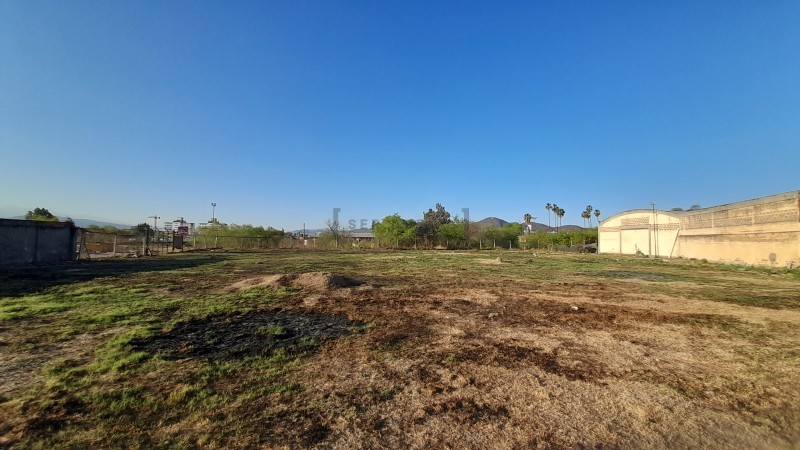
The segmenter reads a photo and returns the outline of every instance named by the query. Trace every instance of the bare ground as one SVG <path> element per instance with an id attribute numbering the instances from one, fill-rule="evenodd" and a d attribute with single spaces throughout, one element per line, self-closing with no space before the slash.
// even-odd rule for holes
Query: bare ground
<path id="1" fill-rule="evenodd" d="M 158 376 L 134 375 L 149 392 L 173 392 L 189 380 L 182 374 L 206 361 L 221 361 L 270 354 L 279 348 L 302 352 L 301 339 L 317 340 L 314 349 L 282 377 L 292 394 L 246 395 L 220 403 L 214 416 L 203 420 L 188 415 L 152 420 L 146 433 L 150 443 L 183 442 L 202 447 L 443 448 L 561 448 L 594 447 L 627 448 L 797 448 L 800 435 L 800 308 L 757 307 L 675 294 L 675 289 L 689 293 L 702 288 L 696 280 L 670 279 L 675 273 L 637 272 L 635 265 L 610 276 L 586 276 L 565 269 L 527 279 L 525 272 L 541 270 L 524 255 L 501 260 L 469 255 L 433 256 L 431 265 L 417 266 L 413 255 L 377 255 L 363 265 L 384 264 L 376 268 L 350 267 L 346 276 L 325 270 L 295 273 L 254 266 L 216 279 L 222 292 L 245 293 L 258 289 L 288 287 L 297 291 L 278 306 L 247 313 L 228 313 L 183 322 L 132 344 L 136 351 L 164 355 L 177 363 Z M 90 358 L 85 350 L 108 334 L 80 334 L 70 341 L 13 358 L 1 347 L 0 380 L 7 381 L 5 414 L 18 413 L 0 425 L 8 443 L 26 443 L 25 430 L 35 429 L 37 416 L 23 417 L 25 409 L 12 405 L 11 395 L 36 386 L 43 359 L 54 357 Z M 775 290 L 775 295 L 791 298 L 797 278 L 771 278 L 755 274 L 715 274 L 717 286 L 749 293 Z M 218 393 L 239 392 L 259 379 L 230 377 L 211 386 Z M 6 328 L 0 338 L 17 343 L 22 335 Z M 243 431 L 234 435 L 224 435 L 231 426 Z M 439 267 L 440 259 L 457 260 Z"/>

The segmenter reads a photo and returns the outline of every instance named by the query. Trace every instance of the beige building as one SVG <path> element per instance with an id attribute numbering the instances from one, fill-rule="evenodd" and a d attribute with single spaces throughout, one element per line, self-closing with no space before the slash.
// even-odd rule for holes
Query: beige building
<path id="1" fill-rule="evenodd" d="M 623 212 L 603 220 L 599 226 L 598 249 L 599 253 L 640 254 L 656 257 L 678 257 L 781 267 L 798 267 L 800 263 L 800 191 L 792 191 L 787 193 L 703 209 L 679 212 L 643 209 Z"/>

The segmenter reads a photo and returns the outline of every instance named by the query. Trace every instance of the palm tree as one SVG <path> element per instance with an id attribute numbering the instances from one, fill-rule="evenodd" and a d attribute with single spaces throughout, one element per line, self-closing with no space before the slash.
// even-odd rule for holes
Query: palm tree
<path id="1" fill-rule="evenodd" d="M 551 203 L 551 212 L 552 210 L 554 216 L 553 220 L 553 224 L 557 229 L 558 227 L 558 212 L 557 214 L 558 208 L 559 208 L 557 204 L 553 203 L 552 205 Z"/>
<path id="2" fill-rule="evenodd" d="M 589 227 L 591 228 L 591 216 L 593 209 L 592 205 L 587 205 L 586 210 L 585 208 L 584 212 L 589 223 Z"/>
<path id="3" fill-rule="evenodd" d="M 529 235 L 530 231 L 530 226 L 532 218 L 531 214 L 527 213 L 524 216 L 524 222 L 526 225 L 526 231 Z"/>
<path id="4" fill-rule="evenodd" d="M 546 209 L 548 212 L 548 226 L 549 228 L 551 223 L 550 220 L 550 211 L 553 210 L 553 205 L 549 203 L 546 204 Z"/>
<path id="5" fill-rule="evenodd" d="M 558 213 L 559 219 L 559 227 L 561 226 L 562 222 L 562 220 L 565 214 L 565 210 L 564 209 L 559 207 Z"/>
<path id="6" fill-rule="evenodd" d="M 597 209 L 595 209 L 594 212 L 594 214 L 597 220 L 598 226 L 599 229 L 599 218 L 601 214 L 601 211 Z"/>

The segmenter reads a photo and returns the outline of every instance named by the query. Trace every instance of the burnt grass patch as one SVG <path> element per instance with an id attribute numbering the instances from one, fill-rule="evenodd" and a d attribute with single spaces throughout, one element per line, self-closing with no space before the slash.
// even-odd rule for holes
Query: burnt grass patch
<path id="1" fill-rule="evenodd" d="M 136 340 L 131 343 L 134 350 L 163 355 L 165 359 L 173 360 L 191 358 L 205 359 L 211 361 L 224 361 L 254 356 L 268 356 L 280 348 L 288 354 L 309 351 L 326 341 L 332 340 L 350 333 L 351 328 L 365 325 L 360 322 L 350 320 L 344 316 L 319 314 L 307 312 L 271 310 L 269 311 L 256 311 L 241 315 L 225 315 L 182 322 L 169 331 L 146 339 Z"/>
<path id="2" fill-rule="evenodd" d="M 453 398 L 437 402 L 423 409 L 427 417 L 417 419 L 418 422 L 424 422 L 426 418 L 431 416 L 442 415 L 446 415 L 461 423 L 470 423 L 474 424 L 482 421 L 491 420 L 506 420 L 509 416 L 508 409 L 502 405 L 497 406 L 467 398 Z"/>
<path id="3" fill-rule="evenodd" d="M 620 271 L 613 270 L 615 271 L 607 271 L 599 272 L 597 275 L 602 277 L 616 279 L 639 279 L 649 281 L 671 281 L 676 280 L 679 278 L 668 274 L 644 272 Z"/>

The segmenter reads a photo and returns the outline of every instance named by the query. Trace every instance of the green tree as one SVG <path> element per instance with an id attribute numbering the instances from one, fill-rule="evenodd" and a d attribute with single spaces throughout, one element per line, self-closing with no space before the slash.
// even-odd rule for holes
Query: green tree
<path id="1" fill-rule="evenodd" d="M 407 245 L 413 241 L 417 231 L 417 223 L 413 220 L 405 220 L 398 214 L 387 216 L 380 222 L 373 224 L 373 235 L 379 240 L 394 245 Z"/>
<path id="2" fill-rule="evenodd" d="M 437 232 L 440 242 L 444 242 L 446 245 L 455 244 L 466 239 L 466 223 L 459 221 L 455 221 L 453 222 L 440 225 Z"/>
<path id="3" fill-rule="evenodd" d="M 43 221 L 57 222 L 58 218 L 51 213 L 48 209 L 44 208 L 36 208 L 32 211 L 28 211 L 25 217 L 26 220 Z"/>
<path id="4" fill-rule="evenodd" d="M 594 212 L 595 217 L 596 217 L 598 227 L 599 229 L 599 218 L 601 214 L 601 211 L 599 209 L 595 209 Z"/>
<path id="5" fill-rule="evenodd" d="M 451 219 L 450 215 L 440 203 L 436 203 L 436 210 L 430 209 L 423 214 L 423 219 L 418 226 L 418 234 L 428 240 L 430 244 L 435 243 L 439 227 L 444 224 L 451 223 Z"/>
<path id="6" fill-rule="evenodd" d="M 136 236 L 141 236 L 150 235 L 152 234 L 150 225 L 146 223 L 141 223 L 132 228 L 133 231 Z"/>

